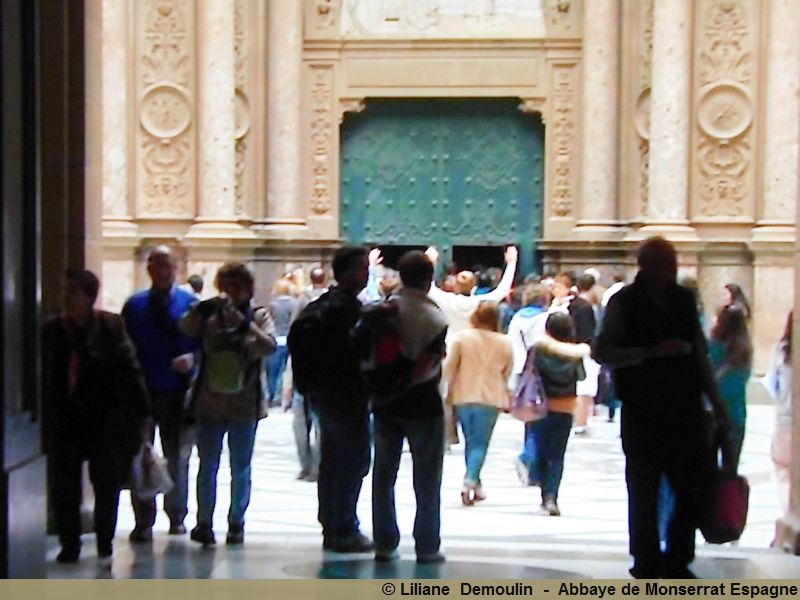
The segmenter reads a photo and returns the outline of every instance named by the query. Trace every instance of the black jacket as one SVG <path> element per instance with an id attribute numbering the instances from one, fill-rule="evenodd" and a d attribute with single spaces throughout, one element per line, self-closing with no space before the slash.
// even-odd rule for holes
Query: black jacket
<path id="1" fill-rule="evenodd" d="M 52 451 L 64 446 L 76 447 L 85 452 L 108 452 L 113 455 L 120 477 L 127 476 L 131 459 L 142 442 L 141 431 L 144 420 L 150 413 L 150 401 L 134 347 L 125 329 L 123 319 L 118 315 L 97 310 L 87 330 L 70 332 L 68 324 L 62 316 L 53 317 L 44 324 L 42 333 L 43 343 L 43 418 L 45 450 Z M 79 360 L 75 388 L 70 391 L 70 366 L 74 355 Z"/>

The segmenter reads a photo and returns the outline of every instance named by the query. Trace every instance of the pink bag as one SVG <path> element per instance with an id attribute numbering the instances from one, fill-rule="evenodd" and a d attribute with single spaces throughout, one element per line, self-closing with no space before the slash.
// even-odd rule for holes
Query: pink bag
<path id="1" fill-rule="evenodd" d="M 732 474 L 728 474 L 718 471 L 712 480 L 707 514 L 703 520 L 700 528 L 704 537 L 709 543 L 720 544 L 734 541 L 739 539 L 746 525 L 749 499 L 749 484 L 743 476 Z"/>

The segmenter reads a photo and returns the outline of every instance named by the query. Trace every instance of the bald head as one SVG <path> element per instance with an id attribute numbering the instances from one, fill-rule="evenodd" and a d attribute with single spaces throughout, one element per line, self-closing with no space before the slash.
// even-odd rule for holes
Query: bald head
<path id="1" fill-rule="evenodd" d="M 174 285 L 177 272 L 177 262 L 173 251 L 169 246 L 161 245 L 155 248 L 149 253 L 147 263 L 147 270 L 152 282 L 152 287 L 159 291 L 167 291 Z"/>

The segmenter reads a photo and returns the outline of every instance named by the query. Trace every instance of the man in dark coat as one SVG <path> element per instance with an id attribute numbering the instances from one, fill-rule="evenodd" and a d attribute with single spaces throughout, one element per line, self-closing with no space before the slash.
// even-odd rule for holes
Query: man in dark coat
<path id="1" fill-rule="evenodd" d="M 710 454 L 707 420 L 704 416 L 703 395 L 711 402 L 717 427 L 724 431 L 730 425 L 708 361 L 706 344 L 699 323 L 695 299 L 691 291 L 676 284 L 677 261 L 675 248 L 665 239 L 656 237 L 645 240 L 638 253 L 639 272 L 634 282 L 614 295 L 609 303 L 595 348 L 597 361 L 613 369 L 615 387 L 622 404 L 622 443 L 626 458 L 626 480 L 628 489 L 630 551 L 634 558 L 631 574 L 638 578 L 694 578 L 688 566 L 694 560 L 694 536 L 703 510 Z M 675 494 L 676 506 L 669 525 L 665 552 L 660 551 L 657 504 L 660 482 L 665 474 Z"/>
<path id="2" fill-rule="evenodd" d="M 128 477 L 132 458 L 142 442 L 141 430 L 149 412 L 149 400 L 134 348 L 120 316 L 92 309 L 100 286 L 97 277 L 89 271 L 67 271 L 63 314 L 49 319 L 43 327 L 43 413 L 45 449 L 52 464 L 55 518 L 62 548 L 56 560 L 66 563 L 77 562 L 80 552 L 80 515 L 82 462 L 88 459 L 90 476 L 95 496 L 94 516 L 98 555 L 102 561 L 110 561 L 116 524 L 120 489 Z"/>

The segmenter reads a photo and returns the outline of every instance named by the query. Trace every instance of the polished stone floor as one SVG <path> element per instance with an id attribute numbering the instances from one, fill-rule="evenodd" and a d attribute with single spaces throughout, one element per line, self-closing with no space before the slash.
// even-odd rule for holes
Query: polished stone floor
<path id="1" fill-rule="evenodd" d="M 443 546 L 449 560 L 440 566 L 417 566 L 414 560 L 412 530 L 414 507 L 410 478 L 410 455 L 404 453 L 397 488 L 399 522 L 402 533 L 402 560 L 390 565 L 377 565 L 366 555 L 341 556 L 323 552 L 316 514 L 316 485 L 294 479 L 298 469 L 291 431 L 291 416 L 276 410 L 259 427 L 254 465 L 252 502 L 247 517 L 245 546 L 231 549 L 223 545 L 204 550 L 184 536 L 168 537 L 166 516 L 159 514 L 153 544 L 133 547 L 126 539 L 134 521 L 127 492 L 123 492 L 113 566 L 110 572 L 97 567 L 92 536 L 84 536 L 84 553 L 79 565 L 61 566 L 54 561 L 59 546 L 55 538 L 48 539 L 48 573 L 50 577 L 189 578 L 558 578 L 627 578 L 626 497 L 618 423 L 608 423 L 602 406 L 587 437 L 571 437 L 560 496 L 561 518 L 538 515 L 539 489 L 520 486 L 511 462 L 521 447 L 522 424 L 504 415 L 498 422 L 482 477 L 489 496 L 484 503 L 468 508 L 461 506 L 459 493 L 463 471 L 463 447 L 455 445 L 445 460 L 442 511 Z M 769 452 L 773 408 L 759 401 L 751 406 L 741 470 L 751 483 L 750 511 L 747 529 L 737 546 L 708 546 L 698 536 L 698 556 L 693 569 L 704 578 L 768 578 L 800 576 L 800 559 L 769 549 L 776 519 L 781 512 Z M 222 469 L 219 478 L 220 489 L 215 525 L 218 541 L 224 541 L 230 475 Z M 370 532 L 370 480 L 366 479 L 359 507 L 363 531 Z M 191 497 L 187 526 L 194 526 L 195 502 Z M 192 461 L 192 478 L 197 470 L 196 455 Z"/>

